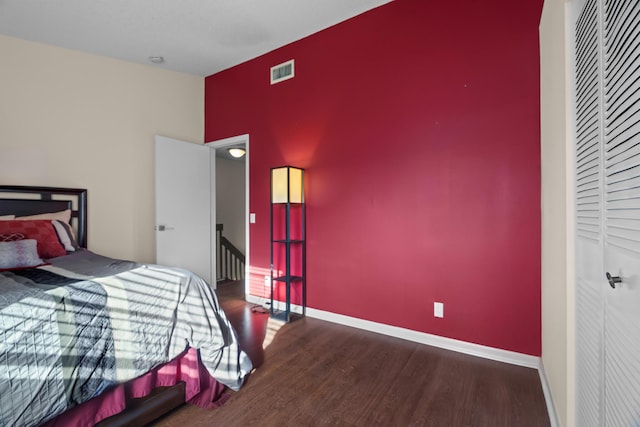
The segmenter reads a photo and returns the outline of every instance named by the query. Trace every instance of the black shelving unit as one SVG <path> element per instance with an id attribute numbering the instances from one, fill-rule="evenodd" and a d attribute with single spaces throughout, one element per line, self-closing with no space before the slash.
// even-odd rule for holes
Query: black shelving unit
<path id="1" fill-rule="evenodd" d="M 297 303 L 301 306 L 303 316 L 306 310 L 306 217 L 304 195 L 304 173 L 302 169 L 289 166 L 271 168 L 271 212 L 270 216 L 271 250 L 271 289 L 270 314 L 272 318 L 288 322 L 292 319 L 292 291 L 297 291 L 298 299 Z M 278 309 L 274 306 L 280 303 L 281 298 L 275 299 L 276 294 L 280 297 L 283 286 L 285 293 L 284 301 L 285 306 L 284 310 Z"/>

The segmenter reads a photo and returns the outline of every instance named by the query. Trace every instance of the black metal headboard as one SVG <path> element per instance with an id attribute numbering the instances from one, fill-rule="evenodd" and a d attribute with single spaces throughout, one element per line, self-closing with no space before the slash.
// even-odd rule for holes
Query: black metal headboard
<path id="1" fill-rule="evenodd" d="M 76 238 L 78 243 L 81 247 L 87 248 L 87 189 L 79 189 L 48 187 L 14 186 L 0 186 L 0 215 L 10 215 L 23 216 L 56 212 L 71 208 L 72 223 L 75 219 Z"/>

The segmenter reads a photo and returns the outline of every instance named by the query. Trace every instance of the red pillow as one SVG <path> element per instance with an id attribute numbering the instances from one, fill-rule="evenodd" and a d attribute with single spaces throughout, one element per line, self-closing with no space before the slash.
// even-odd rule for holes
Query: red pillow
<path id="1" fill-rule="evenodd" d="M 22 240 L 26 239 L 24 235 L 20 233 L 11 233 L 7 234 L 0 234 L 0 242 L 9 242 Z"/>
<path id="2" fill-rule="evenodd" d="M 50 220 L 10 220 L 8 221 L 0 221 L 0 234 L 20 233 L 27 239 L 33 239 L 37 240 L 37 252 L 40 257 L 46 259 L 66 255 L 66 251 L 59 241 L 56 233 Z"/>

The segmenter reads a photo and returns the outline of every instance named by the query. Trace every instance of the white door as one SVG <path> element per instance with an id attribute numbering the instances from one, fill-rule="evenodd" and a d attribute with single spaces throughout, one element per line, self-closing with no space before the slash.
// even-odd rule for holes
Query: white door
<path id="1" fill-rule="evenodd" d="M 603 339 L 604 319 L 603 302 L 605 294 L 603 257 L 602 208 L 602 135 L 601 68 L 598 33 L 599 23 L 598 4 L 597 0 L 573 2 L 574 7 L 582 13 L 574 20 L 576 56 L 575 71 L 576 103 L 575 107 L 576 207 L 576 349 L 576 425 L 587 427 L 603 427 L 603 381 L 604 373 L 603 358 L 604 346 Z"/>
<path id="2" fill-rule="evenodd" d="M 205 145 L 190 143 L 156 135 L 155 143 L 156 249 L 156 260 L 158 264 L 184 268 L 193 271 L 215 287 L 214 273 L 215 245 L 213 244 L 215 228 L 215 150 Z"/>
<path id="3" fill-rule="evenodd" d="M 576 214 L 576 382 L 577 424 L 581 426 L 640 426 L 640 45 L 640 3 L 605 0 L 574 1 L 580 5 L 580 15 L 575 23 L 576 41 L 575 85 L 576 89 Z"/>
<path id="4" fill-rule="evenodd" d="M 604 347 L 605 383 L 605 426 L 640 426 L 640 43 L 640 4 L 636 1 L 616 1 L 606 0 L 603 5 L 604 17 L 603 27 L 604 103 L 604 148 L 603 152 L 604 170 L 604 269 L 611 276 L 619 278 L 620 284 L 612 279 L 610 285 L 606 283 Z"/>

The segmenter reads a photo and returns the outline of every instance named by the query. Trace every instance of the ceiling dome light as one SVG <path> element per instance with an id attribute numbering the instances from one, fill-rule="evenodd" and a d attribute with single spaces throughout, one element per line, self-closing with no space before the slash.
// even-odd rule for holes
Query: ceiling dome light
<path id="1" fill-rule="evenodd" d="M 244 156 L 246 152 L 245 149 L 241 148 L 233 147 L 235 148 L 229 148 L 228 151 L 231 156 L 235 158 L 240 158 Z"/>

